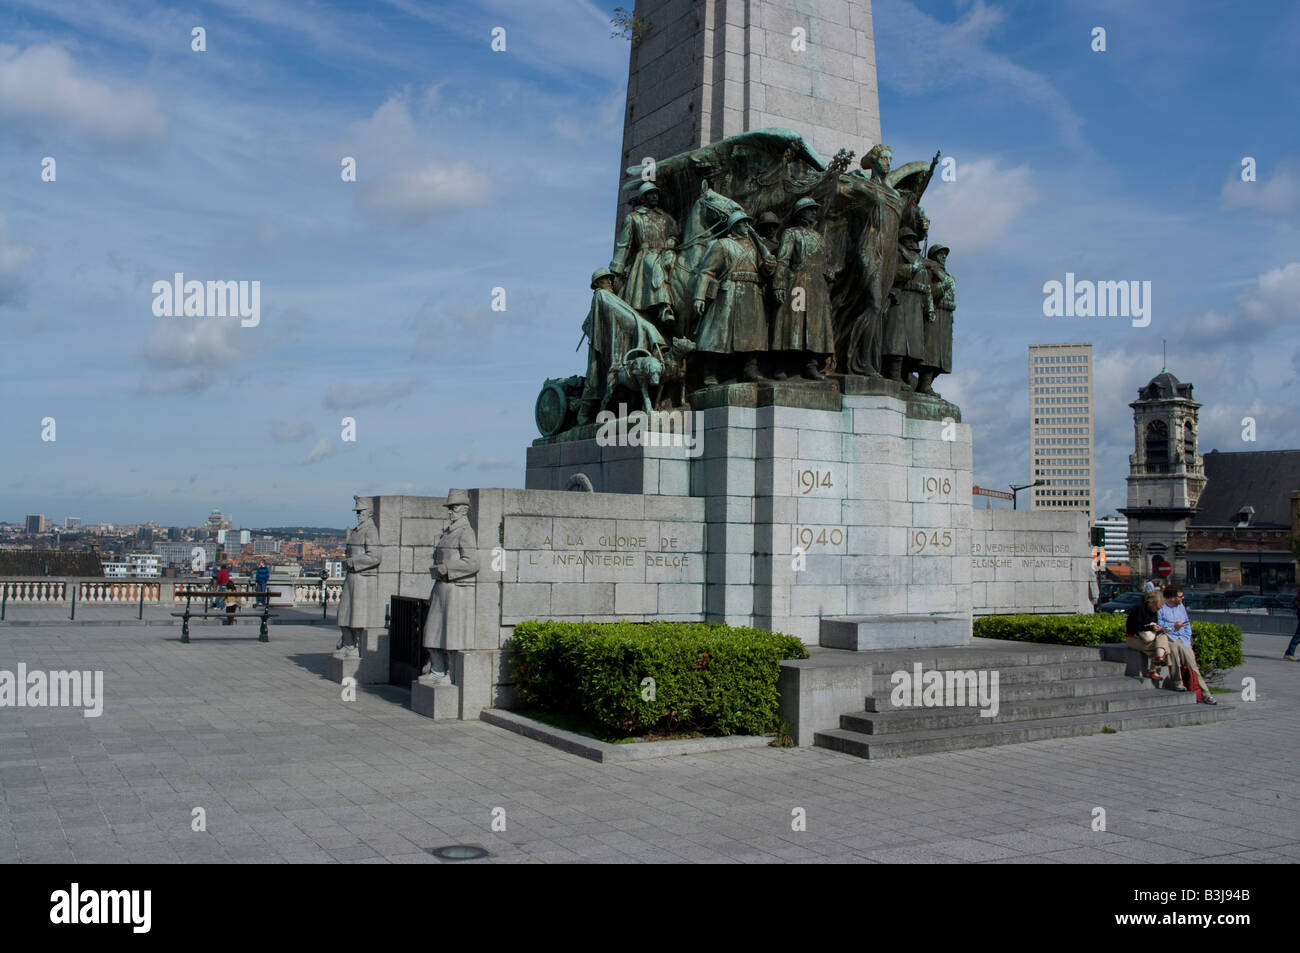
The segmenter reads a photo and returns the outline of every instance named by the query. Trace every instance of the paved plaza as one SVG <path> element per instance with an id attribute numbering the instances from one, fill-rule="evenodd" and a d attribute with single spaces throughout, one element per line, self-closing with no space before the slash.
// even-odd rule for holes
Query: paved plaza
<path id="1" fill-rule="evenodd" d="M 1229 685 L 1254 677 L 1259 700 L 1240 705 L 1237 718 L 1216 724 L 1110 734 L 875 762 L 813 748 L 762 748 L 601 766 L 481 722 L 434 722 L 408 711 L 402 689 L 363 687 L 352 702 L 322 676 L 337 630 L 293 624 L 273 628 L 269 645 L 257 642 L 255 626 L 195 626 L 193 643 L 180 645 L 178 626 L 60 624 L 51 611 L 44 626 L 0 625 L 0 670 L 103 670 L 105 691 L 103 716 L 87 719 L 79 709 L 0 708 L 0 862 L 273 862 L 441 862 L 428 851 L 450 844 L 481 844 L 492 862 L 1245 863 L 1293 863 L 1300 859 L 1300 787 L 1296 739 L 1300 724 L 1300 665 L 1281 661 L 1285 638 L 1248 634 L 1245 665 L 1231 673 Z M 191 830 L 195 807 L 206 814 L 206 831 Z M 1097 807 L 1105 808 L 1106 831 L 1092 830 Z M 797 807 L 806 812 L 806 830 L 791 829 Z M 504 808 L 505 830 L 492 830 L 495 808 Z"/>

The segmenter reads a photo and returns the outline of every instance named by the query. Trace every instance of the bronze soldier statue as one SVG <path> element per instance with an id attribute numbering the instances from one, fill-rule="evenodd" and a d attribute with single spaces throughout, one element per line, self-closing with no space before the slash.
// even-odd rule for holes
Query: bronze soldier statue
<path id="1" fill-rule="evenodd" d="M 621 297 L 635 309 L 661 325 L 671 325 L 675 320 L 671 298 L 670 271 L 673 255 L 664 256 L 668 240 L 678 235 L 678 225 L 671 215 L 659 208 L 660 192 L 655 183 L 647 182 L 642 185 L 638 193 L 638 205 L 625 218 L 609 268 L 622 282 Z"/>
<path id="2" fill-rule="evenodd" d="M 955 308 L 955 281 L 946 269 L 949 247 L 937 243 L 929 249 L 926 264 L 930 271 L 930 288 L 933 305 L 933 319 L 925 324 L 927 363 L 922 365 L 916 389 L 917 393 L 939 396 L 932 388 L 933 381 L 939 374 L 950 374 L 952 369 L 953 319 Z"/>
<path id="3" fill-rule="evenodd" d="M 807 379 L 824 380 L 820 365 L 834 350 L 828 283 L 834 276 L 829 265 L 826 242 L 814 228 L 820 204 L 806 196 L 796 203 L 792 212 L 794 224 L 783 233 L 776 257 L 779 264 L 775 291 L 778 307 L 772 329 L 772 350 L 780 355 L 793 355 L 795 364 Z M 783 367 L 773 375 L 780 380 L 787 379 L 790 373 Z"/>
<path id="4" fill-rule="evenodd" d="M 774 212 L 766 211 L 760 215 L 755 228 L 765 248 L 769 254 L 775 255 L 779 246 L 779 235 L 781 228 L 781 220 Z"/>
<path id="5" fill-rule="evenodd" d="M 901 232 L 890 306 L 884 319 L 882 349 L 885 377 L 908 385 L 912 373 L 922 361 L 924 350 L 924 323 L 931 318 L 933 310 L 929 285 L 930 273 L 921 254 L 916 231 L 910 227 L 904 227 Z"/>
<path id="6" fill-rule="evenodd" d="M 717 385 L 719 367 L 735 363 L 731 357 L 744 362 L 740 375 L 746 382 L 763 380 L 758 367 L 758 356 L 769 348 L 769 327 L 764 302 L 764 288 L 760 274 L 760 253 L 755 241 L 750 217 L 741 210 L 729 215 L 726 233 L 710 243 L 695 272 L 692 295 L 695 315 L 701 319 L 696 334 L 696 347 L 709 362 L 704 379 L 705 386 Z"/>

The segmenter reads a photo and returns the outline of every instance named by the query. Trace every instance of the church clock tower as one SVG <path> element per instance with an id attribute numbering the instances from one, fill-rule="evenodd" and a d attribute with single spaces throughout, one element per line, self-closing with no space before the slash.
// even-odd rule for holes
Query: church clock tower
<path id="1" fill-rule="evenodd" d="M 1165 559 L 1174 567 L 1168 582 L 1182 583 L 1187 579 L 1186 560 L 1187 528 L 1206 483 L 1202 457 L 1198 454 L 1197 413 L 1201 405 L 1192 399 L 1192 384 L 1179 382 L 1173 375 L 1164 370 L 1139 391 L 1138 400 L 1129 405 L 1134 410 L 1135 452 L 1131 454 L 1126 507 L 1119 511 L 1128 518 L 1128 550 L 1135 581 L 1150 579 L 1160 585 L 1162 581 L 1155 569 Z"/>

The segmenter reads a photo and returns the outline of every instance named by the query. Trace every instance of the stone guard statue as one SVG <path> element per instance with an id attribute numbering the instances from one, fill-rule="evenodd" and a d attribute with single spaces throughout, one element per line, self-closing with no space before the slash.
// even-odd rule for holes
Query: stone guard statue
<path id="1" fill-rule="evenodd" d="M 359 525 L 347 532 L 344 564 L 346 572 L 338 607 L 338 624 L 341 630 L 341 637 L 334 654 L 338 658 L 359 658 L 358 637 L 366 627 L 375 610 L 378 596 L 378 568 L 381 563 L 378 531 L 372 517 L 374 504 L 368 499 L 354 495 L 354 509 Z"/>
<path id="2" fill-rule="evenodd" d="M 465 490 L 451 489 L 444 505 L 450 512 L 451 520 L 434 547 L 430 575 L 434 579 L 422 642 L 427 656 L 419 680 L 434 683 L 449 679 L 448 651 L 467 651 L 474 647 L 475 576 L 479 570 L 476 536 L 468 521 L 469 499 Z"/>

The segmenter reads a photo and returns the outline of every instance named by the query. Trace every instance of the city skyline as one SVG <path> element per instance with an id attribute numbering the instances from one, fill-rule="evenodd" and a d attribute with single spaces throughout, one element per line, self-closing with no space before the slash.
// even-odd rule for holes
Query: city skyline
<path id="1" fill-rule="evenodd" d="M 582 371 L 572 349 L 588 306 L 590 272 L 609 260 L 628 62 L 627 42 L 609 35 L 614 4 L 568 0 L 546 9 L 489 0 L 457 8 L 388 1 L 363 18 L 351 4 L 325 4 L 293 14 L 204 6 L 205 52 L 190 49 L 191 15 L 147 3 L 128 21 L 105 3 L 19 0 L 0 11 L 0 310 L 8 357 L 0 377 L 0 438 L 11 462 L 0 481 L 0 511 L 178 523 L 215 504 L 242 513 L 250 525 L 349 526 L 352 494 L 444 494 L 449 487 L 521 487 L 536 395 L 544 379 Z M 955 373 L 935 383 L 974 428 L 974 482 L 989 487 L 1032 481 L 1023 353 L 1028 344 L 1086 340 L 1094 345 L 1096 515 L 1123 506 L 1131 430 L 1128 402 L 1165 365 L 1199 395 L 1202 452 L 1300 447 L 1294 402 L 1300 350 L 1294 331 L 1300 292 L 1300 133 L 1258 91 L 1294 89 L 1300 11 L 1276 2 L 1231 11 L 1203 1 L 1175 20 L 1119 3 L 1047 9 L 993 4 L 881 0 L 873 5 L 882 131 L 899 164 L 942 151 L 957 164 L 951 182 L 936 175 L 924 201 L 957 283 Z M 157 316 L 153 286 L 180 273 L 195 280 L 259 281 L 260 320 Z M 1049 317 L 1045 286 L 1080 281 L 1144 287 L 1145 317 Z M 342 158 L 356 159 L 357 182 L 340 178 Z M 489 47 L 497 25 L 511 38 L 500 54 Z M 57 159 L 57 180 L 41 180 L 44 158 Z M 505 313 L 490 307 L 495 287 L 509 294 Z M 1105 52 L 1091 48 L 1098 23 L 1108 31 Z M 75 106 L 57 94 L 68 87 L 82 91 Z"/>

